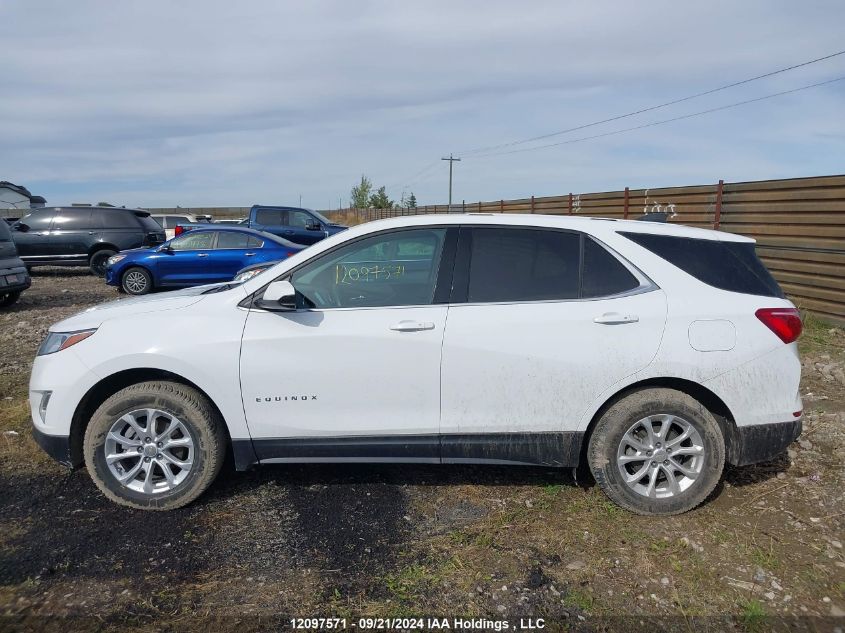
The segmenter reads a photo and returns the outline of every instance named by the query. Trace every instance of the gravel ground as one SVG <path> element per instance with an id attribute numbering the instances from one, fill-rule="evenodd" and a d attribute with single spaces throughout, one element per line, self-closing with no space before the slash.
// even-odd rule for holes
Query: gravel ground
<path id="1" fill-rule="evenodd" d="M 83 470 L 71 473 L 42 454 L 29 436 L 26 384 L 33 354 L 49 325 L 92 304 L 116 298 L 116 291 L 83 271 L 36 270 L 33 286 L 15 307 L 0 313 L 0 615 L 0 630 L 276 630 L 289 627 L 289 616 L 387 617 L 413 615 L 507 619 L 513 629 L 520 617 L 545 617 L 558 628 L 577 630 L 831 630 L 845 627 L 845 498 L 845 333 L 811 321 L 802 342 L 806 420 L 804 436 L 780 459 L 753 467 L 729 470 L 713 499 L 697 511 L 669 519 L 637 518 L 614 507 L 593 487 L 578 487 L 568 473 L 545 469 L 327 465 L 278 466 L 238 474 L 228 465 L 209 492 L 186 509 L 154 514 L 125 510 L 104 500 Z"/>

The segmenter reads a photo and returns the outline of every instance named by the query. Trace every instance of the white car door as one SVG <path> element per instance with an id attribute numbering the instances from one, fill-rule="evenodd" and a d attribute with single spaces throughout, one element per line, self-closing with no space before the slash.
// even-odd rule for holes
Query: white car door
<path id="1" fill-rule="evenodd" d="M 300 266 L 289 278 L 297 292 L 298 309 L 284 312 L 251 309 L 244 329 L 241 357 L 241 383 L 245 412 L 255 448 L 261 461 L 281 461 L 358 459 L 368 461 L 439 461 L 440 369 L 442 341 L 447 314 L 448 282 L 438 279 L 445 244 L 448 257 L 453 257 L 458 229 L 427 227 L 387 231 L 344 244 Z M 442 275 L 451 275 L 451 265 L 442 265 Z"/>
<path id="2" fill-rule="evenodd" d="M 442 381 L 442 456 L 444 462 L 480 461 L 576 465 L 580 445 L 579 420 L 595 399 L 621 379 L 646 366 L 657 352 L 667 312 L 663 292 L 593 239 L 578 233 L 547 229 L 506 227 L 462 229 L 454 283 L 455 288 L 443 348 Z"/>

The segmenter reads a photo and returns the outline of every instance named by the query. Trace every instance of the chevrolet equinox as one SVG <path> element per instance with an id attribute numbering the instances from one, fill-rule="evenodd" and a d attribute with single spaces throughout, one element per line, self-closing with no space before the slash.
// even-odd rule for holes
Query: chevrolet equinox
<path id="1" fill-rule="evenodd" d="M 30 398 L 35 438 L 50 455 L 71 467 L 84 463 L 97 486 L 110 500 L 136 508 L 166 510 L 195 500 L 216 477 L 228 450 L 238 470 L 261 464 L 300 462 L 377 462 L 535 465 L 572 468 L 585 464 L 603 491 L 617 504 L 637 514 L 678 514 L 700 505 L 717 486 L 726 463 L 742 465 L 768 460 L 783 451 L 801 433 L 800 366 L 795 342 L 801 331 L 800 315 L 755 254 L 753 240 L 741 236 L 675 225 L 581 217 L 473 214 L 398 218 L 368 223 L 329 237 L 241 283 L 229 283 L 118 301 L 94 307 L 54 325 L 38 351 L 31 376 Z"/>

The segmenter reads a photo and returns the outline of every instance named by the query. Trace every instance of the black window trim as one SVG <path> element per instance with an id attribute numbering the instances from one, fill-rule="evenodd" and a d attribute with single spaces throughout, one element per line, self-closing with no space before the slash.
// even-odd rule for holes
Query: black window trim
<path id="1" fill-rule="evenodd" d="M 348 307 L 330 308 L 298 308 L 290 312 L 311 312 L 346 311 L 420 308 L 449 305 L 448 297 L 452 289 L 452 279 L 456 261 L 456 254 L 460 225 L 452 224 L 425 224 L 413 226 L 393 227 L 371 232 L 343 242 L 312 257 L 280 275 L 258 289 L 237 305 L 243 308 L 264 312 L 264 310 L 254 305 L 255 300 L 261 297 L 268 286 L 277 281 L 289 281 L 296 272 L 316 259 L 321 258 L 357 242 L 381 235 L 407 231 L 434 229 L 445 229 L 444 243 L 441 251 L 433 297 L 431 303 L 408 305 Z"/>
<path id="2" fill-rule="evenodd" d="M 460 306 L 532 304 L 555 303 L 587 302 L 621 298 L 641 294 L 659 289 L 658 285 L 637 267 L 604 242 L 592 234 L 582 231 L 557 227 L 532 225 L 496 224 L 464 224 L 461 228 L 453 276 L 452 293 L 450 297 L 449 305 Z M 468 301 L 469 270 L 472 241 L 472 231 L 477 228 L 497 228 L 554 231 L 573 234 L 580 236 L 579 249 L 579 297 L 562 299 L 518 300 L 485 302 L 481 301 Z M 584 239 L 592 239 L 620 262 L 640 283 L 637 287 L 618 293 L 593 297 L 580 297 L 583 275 Z"/>

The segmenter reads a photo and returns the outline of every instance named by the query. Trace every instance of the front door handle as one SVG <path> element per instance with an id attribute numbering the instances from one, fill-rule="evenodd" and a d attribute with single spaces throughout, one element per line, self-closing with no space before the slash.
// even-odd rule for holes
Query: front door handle
<path id="1" fill-rule="evenodd" d="M 403 320 L 389 327 L 391 330 L 401 332 L 410 332 L 428 330 L 433 330 L 436 325 L 432 322 L 421 322 L 409 320 Z"/>
<path id="2" fill-rule="evenodd" d="M 199 252 L 198 257 L 208 257 L 208 254 L 206 253 L 200 253 Z"/>
<path id="3" fill-rule="evenodd" d="M 255 255 L 255 253 L 251 252 L 247 252 L 249 253 L 245 253 L 246 258 L 247 257 L 251 257 Z"/>
<path id="4" fill-rule="evenodd" d="M 639 321 L 639 317 L 637 315 L 629 314 L 622 314 L 614 312 L 608 312 L 594 318 L 594 322 L 600 324 L 621 324 L 634 323 Z"/>

